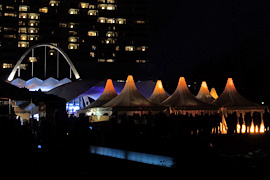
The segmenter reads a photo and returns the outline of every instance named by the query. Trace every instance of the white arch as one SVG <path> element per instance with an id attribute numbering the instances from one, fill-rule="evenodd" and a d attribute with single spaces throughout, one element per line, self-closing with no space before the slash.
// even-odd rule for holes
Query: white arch
<path id="1" fill-rule="evenodd" d="M 23 54 L 14 67 L 8 78 L 8 81 L 12 81 L 13 80 L 16 73 L 17 69 L 24 59 L 28 54 L 33 49 L 40 47 L 52 47 L 62 54 L 62 55 L 65 59 L 69 65 L 74 74 L 76 79 L 79 79 L 80 77 L 79 73 L 78 72 L 73 64 L 71 60 L 65 52 L 59 47 L 51 44 L 43 43 L 41 44 L 37 44 L 31 47 Z"/>

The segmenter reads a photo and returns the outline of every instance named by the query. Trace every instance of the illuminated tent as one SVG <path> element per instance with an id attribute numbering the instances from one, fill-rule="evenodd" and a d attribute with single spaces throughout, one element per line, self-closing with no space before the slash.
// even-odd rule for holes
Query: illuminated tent
<path id="1" fill-rule="evenodd" d="M 20 78 L 17 78 L 11 82 L 11 84 L 20 88 L 22 88 L 26 86 L 26 81 Z"/>
<path id="2" fill-rule="evenodd" d="M 149 98 L 151 101 L 156 103 L 159 104 L 164 101 L 164 100 L 168 98 L 168 96 L 165 91 L 162 84 L 161 80 L 158 80 L 156 84 L 155 88 L 152 94 Z"/>
<path id="3" fill-rule="evenodd" d="M 253 112 L 257 111 L 260 112 L 264 112 L 264 111 L 266 107 L 252 102 L 248 100 L 238 93 L 234 85 L 232 78 L 228 78 L 227 83 L 223 92 L 222 93 L 212 104 L 223 107 L 223 109 L 227 112 L 225 113 L 230 113 L 237 112 L 238 114 L 240 113 Z"/>
<path id="4" fill-rule="evenodd" d="M 30 91 L 34 91 L 39 89 L 39 88 L 43 82 L 44 81 L 36 77 L 35 77 L 33 78 L 32 78 L 27 81 L 26 82 L 26 88 L 30 90 Z"/>
<path id="5" fill-rule="evenodd" d="M 66 78 L 65 78 L 61 80 L 54 86 L 56 87 L 60 86 L 64 84 L 72 82 L 70 79 Z"/>
<path id="6" fill-rule="evenodd" d="M 211 88 L 210 95 L 215 99 L 219 98 L 218 97 L 218 95 L 215 89 L 216 88 Z"/>
<path id="7" fill-rule="evenodd" d="M 47 91 L 46 92 L 54 88 L 59 81 L 56 79 L 52 77 L 51 77 L 47 79 L 43 81 L 44 82 L 40 85 L 40 89 L 43 91 Z"/>
<path id="8" fill-rule="evenodd" d="M 214 100 L 214 98 L 210 95 L 207 84 L 205 81 L 203 81 L 200 88 L 199 92 L 196 97 L 198 99 L 204 102 L 209 103 L 213 102 Z"/>
<path id="9" fill-rule="evenodd" d="M 130 115 L 131 111 L 135 113 L 141 113 L 139 114 L 145 113 L 149 113 L 146 111 L 159 110 L 161 109 L 161 107 L 143 96 L 137 89 L 132 76 L 130 74 L 127 79 L 126 83 L 123 89 L 120 94 L 107 103 L 102 106 L 103 107 L 110 107 L 118 111 L 124 111 L 127 112 L 128 110 Z"/>
<path id="10" fill-rule="evenodd" d="M 117 94 L 114 88 L 113 83 L 111 79 L 108 79 L 106 83 L 106 85 L 103 92 L 99 98 L 97 100 L 90 104 L 89 108 L 98 107 L 102 106 L 103 105 L 111 100 L 115 97 L 117 96 Z"/>
<path id="11" fill-rule="evenodd" d="M 180 77 L 177 88 L 176 89 L 174 93 L 164 101 L 160 104 L 171 107 L 170 109 L 170 113 L 181 114 L 192 114 L 192 115 L 204 113 L 213 113 L 218 111 L 217 107 L 201 101 L 196 98 L 189 90 L 185 81 L 185 77 Z"/>
<path id="12" fill-rule="evenodd" d="M 101 113 L 107 113 L 102 111 L 100 111 L 105 109 L 96 108 L 96 107 L 100 107 L 111 100 L 115 97 L 117 96 L 117 94 L 113 85 L 113 83 L 111 79 L 108 79 L 107 81 L 103 92 L 99 98 L 88 106 L 84 108 L 77 111 L 77 115 L 79 115 L 81 113 L 86 113 L 86 115 L 100 115 L 98 116 L 104 115 Z M 109 115 L 110 113 L 110 112 L 108 113 Z M 108 120 L 108 118 L 105 119 Z"/>
<path id="13" fill-rule="evenodd" d="M 98 83 L 98 81 L 90 80 L 78 80 L 76 81 L 64 84 L 49 91 L 47 94 L 51 94 L 59 96 L 59 97 L 63 98 L 68 102 L 75 99 L 76 98 L 82 97 L 84 92 L 85 92 L 91 88 Z"/>
<path id="14" fill-rule="evenodd" d="M 144 97 L 149 98 L 152 93 L 154 89 L 155 85 L 155 83 L 151 80 L 147 80 L 149 81 L 143 81 L 135 82 L 135 84 L 138 90 Z M 104 87 L 106 82 L 105 81 L 101 81 L 83 93 L 82 96 L 88 96 L 95 100 L 99 98 L 104 90 Z M 125 83 L 126 82 L 113 81 L 113 83 L 115 90 L 118 93 L 116 94 L 120 94 L 124 87 Z"/>

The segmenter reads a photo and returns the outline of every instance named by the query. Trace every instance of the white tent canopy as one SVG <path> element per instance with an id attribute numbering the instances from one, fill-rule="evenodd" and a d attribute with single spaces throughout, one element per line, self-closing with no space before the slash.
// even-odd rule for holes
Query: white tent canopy
<path id="1" fill-rule="evenodd" d="M 120 94 L 113 99 L 107 103 L 102 106 L 104 107 L 149 107 L 158 106 L 158 105 L 152 102 L 143 96 L 137 89 L 132 76 L 130 74 L 127 79 L 126 83 L 123 89 Z"/>
<path id="2" fill-rule="evenodd" d="M 97 100 L 90 104 L 89 108 L 98 107 L 99 107 L 103 105 L 111 100 L 115 97 L 117 96 L 117 94 L 114 88 L 113 83 L 111 79 L 108 79 L 105 86 L 103 93 L 101 95 Z"/>
<path id="3" fill-rule="evenodd" d="M 38 90 L 41 85 L 43 82 L 44 81 L 36 77 L 35 77 L 31 79 L 29 79 L 26 83 L 26 88 L 30 90 Z"/>
<path id="4" fill-rule="evenodd" d="M 22 88 L 26 86 L 26 81 L 20 78 L 17 78 L 11 82 L 11 84 L 16 86 L 20 88 Z"/>
<path id="5" fill-rule="evenodd" d="M 235 111 L 242 113 L 250 112 L 259 111 L 263 112 L 266 107 L 250 101 L 238 93 L 234 85 L 232 78 L 228 78 L 227 83 L 223 92 L 222 93 L 212 104 L 226 108 L 226 111 L 230 113 L 231 112 L 237 112 Z"/>
<path id="6" fill-rule="evenodd" d="M 204 102 L 209 103 L 213 102 L 214 100 L 214 99 L 210 94 L 207 84 L 205 81 L 203 81 L 200 88 L 199 92 L 196 97 L 196 98 Z"/>
<path id="7" fill-rule="evenodd" d="M 104 110 L 104 108 L 111 108 L 111 110 L 117 112 L 118 114 L 125 113 L 129 115 L 132 115 L 133 113 L 137 113 L 141 115 L 144 114 L 148 114 L 149 112 L 154 113 L 158 112 L 164 109 L 163 107 L 151 101 L 142 95 L 137 89 L 132 76 L 130 75 L 129 75 L 126 82 L 124 87 L 120 94 L 107 103 L 102 106 Z"/>
<path id="8" fill-rule="evenodd" d="M 196 98 L 189 90 L 188 88 L 184 77 L 180 77 L 177 88 L 176 89 L 174 93 L 164 101 L 163 101 L 161 105 L 169 106 L 170 108 L 170 113 L 181 114 L 190 114 L 194 116 L 196 114 L 207 113 L 209 114 L 218 112 L 218 107 L 209 104 L 201 101 Z"/>
<path id="9" fill-rule="evenodd" d="M 158 80 L 156 84 L 155 88 L 152 94 L 152 95 L 148 98 L 152 101 L 158 104 L 162 103 L 164 100 L 168 98 L 168 96 L 165 91 L 163 87 L 162 82 L 161 80 Z"/>

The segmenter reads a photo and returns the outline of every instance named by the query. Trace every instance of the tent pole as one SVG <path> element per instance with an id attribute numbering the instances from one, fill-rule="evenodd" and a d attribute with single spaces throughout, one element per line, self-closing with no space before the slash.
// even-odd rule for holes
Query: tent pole
<path id="1" fill-rule="evenodd" d="M 44 79 L 46 79 L 46 64 L 47 58 L 46 47 L 45 45 L 45 48 L 44 59 L 45 57 L 44 62 Z"/>
<path id="2" fill-rule="evenodd" d="M 59 79 L 59 51 L 57 51 L 57 79 Z"/>

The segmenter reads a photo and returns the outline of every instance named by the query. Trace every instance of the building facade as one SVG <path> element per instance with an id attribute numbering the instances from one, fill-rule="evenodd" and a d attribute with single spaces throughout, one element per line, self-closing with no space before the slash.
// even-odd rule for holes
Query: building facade
<path id="1" fill-rule="evenodd" d="M 69 56 L 76 66 L 82 66 L 81 69 L 91 68 L 92 75 L 98 78 L 97 73 L 102 71 L 106 76 L 110 76 L 113 68 L 119 72 L 121 68 L 130 73 L 136 69 L 149 63 L 148 56 L 149 47 L 148 42 L 149 31 L 147 9 L 147 1 L 141 0 L 45 0 L 0 0 L 0 60 L 2 72 L 8 72 L 16 63 L 22 54 L 30 47 L 38 43 L 51 43 L 63 49 Z M 53 58 L 56 54 L 55 50 L 52 48 L 46 51 L 48 58 Z M 37 50 L 35 55 L 41 61 L 45 53 Z M 25 65 L 20 66 L 25 69 L 30 66 L 29 61 L 24 60 Z"/>

